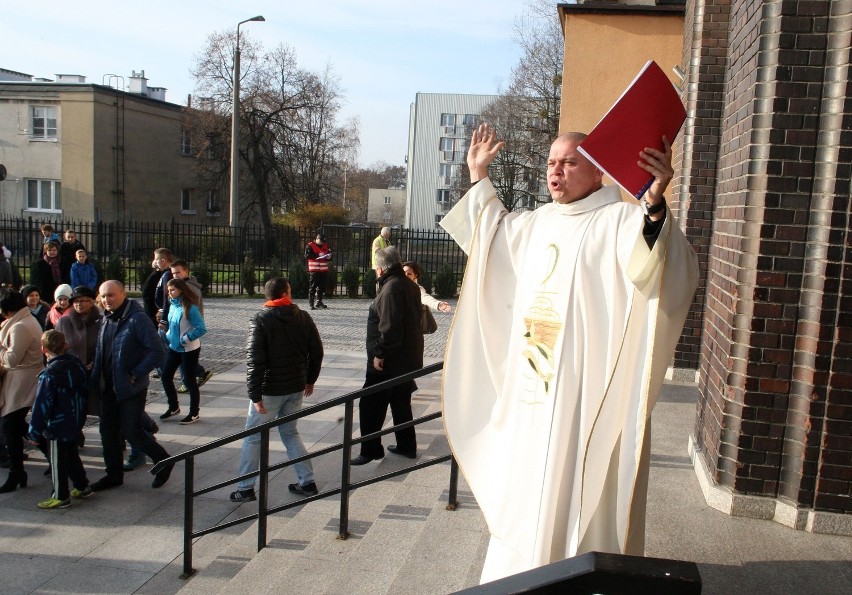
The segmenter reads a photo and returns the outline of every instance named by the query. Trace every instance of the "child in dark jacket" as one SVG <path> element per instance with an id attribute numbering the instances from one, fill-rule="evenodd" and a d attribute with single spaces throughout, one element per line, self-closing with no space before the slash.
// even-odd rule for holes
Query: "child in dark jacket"
<path id="1" fill-rule="evenodd" d="M 67 508 L 70 504 L 70 497 L 89 497 L 93 492 L 90 486 L 78 452 L 77 440 L 86 418 L 87 376 L 85 368 L 77 357 L 66 352 L 67 346 L 64 334 L 55 330 L 48 330 L 42 336 L 42 350 L 48 358 L 47 366 L 39 375 L 38 385 L 29 428 L 29 438 L 34 441 L 49 440 L 53 491 L 52 496 L 36 504 L 41 509 Z M 74 489 L 69 493 L 68 478 L 73 482 Z"/>

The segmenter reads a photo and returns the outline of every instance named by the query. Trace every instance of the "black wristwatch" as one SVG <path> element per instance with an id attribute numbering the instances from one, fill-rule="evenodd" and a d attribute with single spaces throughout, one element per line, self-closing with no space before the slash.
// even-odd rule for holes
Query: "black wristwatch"
<path id="1" fill-rule="evenodd" d="M 658 204 L 652 206 L 648 203 L 647 199 L 643 199 L 641 203 L 643 210 L 646 215 L 653 215 L 658 213 L 665 209 L 666 203 L 665 196 L 663 196 Z"/>

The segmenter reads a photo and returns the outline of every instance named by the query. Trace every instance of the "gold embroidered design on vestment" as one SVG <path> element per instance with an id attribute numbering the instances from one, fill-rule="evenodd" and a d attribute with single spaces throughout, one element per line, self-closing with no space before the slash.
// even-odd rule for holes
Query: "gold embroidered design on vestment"
<path id="1" fill-rule="evenodd" d="M 550 244 L 547 248 L 545 257 L 546 261 L 546 268 L 538 290 L 532 304 L 524 316 L 525 334 L 526 344 L 522 350 L 522 354 L 526 359 L 535 374 L 543 383 L 545 395 L 549 391 L 550 383 L 555 376 L 555 358 L 554 353 L 559 336 L 564 325 L 557 312 L 553 309 L 551 299 L 546 295 L 555 293 L 547 290 L 547 284 L 556 269 L 559 258 L 559 248 L 554 244 Z M 526 399 L 530 403 L 540 403 L 544 401 L 533 395 L 532 400 Z"/>

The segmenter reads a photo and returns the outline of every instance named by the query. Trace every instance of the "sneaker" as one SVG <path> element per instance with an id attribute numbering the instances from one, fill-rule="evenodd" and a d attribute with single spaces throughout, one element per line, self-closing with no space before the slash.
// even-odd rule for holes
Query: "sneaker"
<path id="1" fill-rule="evenodd" d="M 178 388 L 177 387 L 177 392 L 183 394 L 188 393 L 188 387 L 182 382 Z"/>
<path id="2" fill-rule="evenodd" d="M 57 499 L 52 497 L 42 501 L 37 504 L 37 507 L 41 509 L 47 509 L 68 508 L 71 503 L 70 499 L 62 500 Z"/>
<path id="3" fill-rule="evenodd" d="M 179 407 L 174 410 L 168 410 L 163 414 L 160 417 L 161 420 L 165 420 L 169 418 L 180 414 L 181 411 Z"/>
<path id="4" fill-rule="evenodd" d="M 318 490 L 315 482 L 312 482 L 304 485 L 300 485 L 297 483 L 289 484 L 288 487 L 289 491 L 292 493 L 305 496 L 312 496 L 317 494 Z"/>
<path id="5" fill-rule="evenodd" d="M 255 501 L 256 497 L 255 493 L 253 489 L 247 490 L 238 490 L 231 493 L 229 497 L 230 501 L 235 502 L 241 503 L 242 502 Z"/>
<path id="6" fill-rule="evenodd" d="M 88 484 L 84 489 L 79 489 L 75 488 L 71 490 L 70 495 L 75 498 L 86 498 L 94 494 L 94 490 Z"/>
<path id="7" fill-rule="evenodd" d="M 319 303 L 321 304 L 317 304 L 317 307 L 323 309 L 328 309 L 328 306 L 323 303 Z"/>
<path id="8" fill-rule="evenodd" d="M 194 415 L 190 414 L 179 421 L 180 425 L 187 425 L 198 422 L 200 418 L 199 414 Z"/>
<path id="9" fill-rule="evenodd" d="M 198 377 L 197 382 L 199 387 L 203 386 L 212 376 L 213 374 L 210 370 L 206 370 L 204 374 L 202 376 Z"/>
<path id="10" fill-rule="evenodd" d="M 125 472 L 129 472 L 144 466 L 147 464 L 147 460 L 146 455 L 142 454 L 139 456 L 130 455 L 127 460 L 124 464 L 123 468 Z"/>
<path id="11" fill-rule="evenodd" d="M 159 372 L 155 370 L 152 374 L 151 377 L 154 379 L 160 379 L 160 374 Z"/>

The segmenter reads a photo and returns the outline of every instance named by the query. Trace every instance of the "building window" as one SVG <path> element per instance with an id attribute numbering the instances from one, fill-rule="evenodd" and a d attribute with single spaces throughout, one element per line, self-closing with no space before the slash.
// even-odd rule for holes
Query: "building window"
<path id="1" fill-rule="evenodd" d="M 61 182 L 52 180 L 26 179 L 27 203 L 27 210 L 52 211 L 61 211 Z"/>
<path id="2" fill-rule="evenodd" d="M 444 216 L 444 215 L 439 213 L 435 215 L 435 226 L 437 227 L 441 221 Z"/>
<path id="3" fill-rule="evenodd" d="M 453 168 L 452 164 L 448 163 L 439 163 L 438 183 L 441 185 L 446 186 L 450 185 L 453 173 Z"/>
<path id="4" fill-rule="evenodd" d="M 194 189 L 186 188 L 181 190 L 181 194 L 180 205 L 182 214 L 187 214 L 192 215 L 196 213 L 193 209 L 192 206 L 193 197 L 194 193 Z"/>
<path id="5" fill-rule="evenodd" d="M 391 203 L 391 197 L 389 196 L 385 196 L 384 199 L 384 204 L 386 205 L 390 205 Z"/>
<path id="6" fill-rule="evenodd" d="M 181 128 L 181 155 L 186 156 L 191 156 L 193 152 L 192 147 L 192 141 L 190 132 L 185 128 Z"/>
<path id="7" fill-rule="evenodd" d="M 455 161 L 460 151 L 454 150 L 462 144 L 462 139 L 457 139 L 445 137 L 441 137 L 439 147 L 441 161 L 451 163 Z"/>
<path id="8" fill-rule="evenodd" d="M 441 130 L 443 134 L 456 135 L 456 130 L 455 126 L 456 122 L 456 114 L 443 113 L 441 116 Z"/>
<path id="9" fill-rule="evenodd" d="M 450 189 L 437 189 L 436 199 L 438 204 L 446 205 L 450 203 Z"/>
<path id="10" fill-rule="evenodd" d="M 207 203 L 206 210 L 208 215 L 217 215 L 221 213 L 221 208 L 219 204 L 219 194 L 217 190 L 208 190 L 207 195 Z"/>
<path id="11" fill-rule="evenodd" d="M 33 140 L 57 140 L 57 107 L 53 106 L 33 106 L 31 109 L 31 131 L 30 138 Z"/>
<path id="12" fill-rule="evenodd" d="M 463 122 L 466 127 L 474 127 L 477 123 L 477 115 L 473 114 L 465 114 L 463 118 Z"/>

